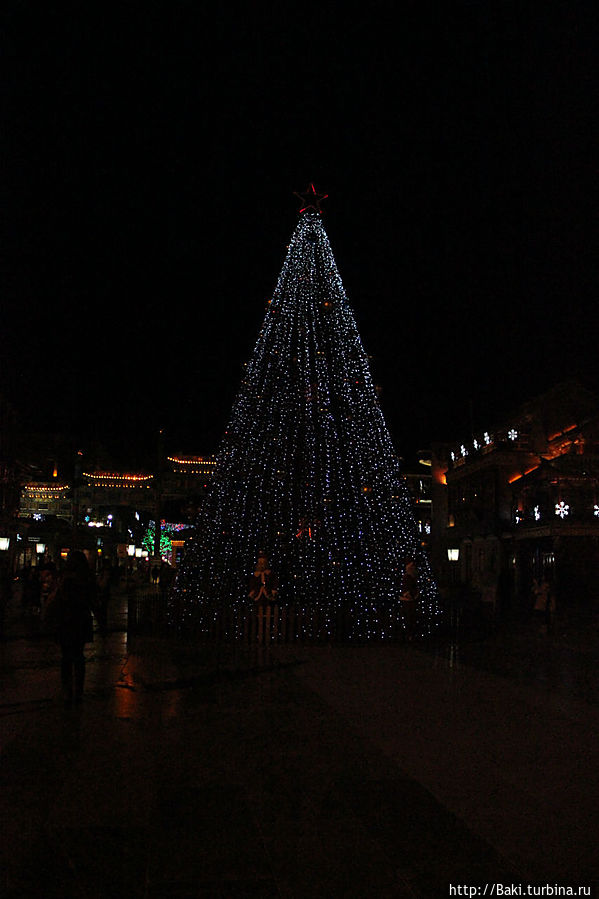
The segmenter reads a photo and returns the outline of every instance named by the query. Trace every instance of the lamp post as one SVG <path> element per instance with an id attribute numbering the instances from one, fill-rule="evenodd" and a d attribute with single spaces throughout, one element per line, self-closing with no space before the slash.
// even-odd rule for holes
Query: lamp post
<path id="1" fill-rule="evenodd" d="M 157 436 L 157 447 L 156 470 L 154 477 L 155 519 L 153 555 L 151 561 L 154 565 L 160 566 L 161 562 L 161 507 L 162 475 L 164 463 L 164 430 L 160 429 Z"/>
<path id="2" fill-rule="evenodd" d="M 127 554 L 126 577 L 126 582 L 127 590 L 129 590 L 132 575 L 133 571 L 133 560 L 135 556 L 135 544 L 127 544 Z"/>
<path id="3" fill-rule="evenodd" d="M 462 610 L 460 592 L 458 588 L 459 580 L 459 564 L 460 550 L 456 547 L 447 547 L 447 557 L 449 565 L 449 583 L 450 587 L 449 596 L 449 605 L 448 610 L 449 614 L 450 628 L 452 635 L 452 643 L 450 649 L 450 666 L 453 667 L 457 650 L 457 643 L 459 635 Z"/>
<path id="4" fill-rule="evenodd" d="M 0 536 L 0 637 L 4 638 L 6 608 L 11 596 L 11 582 L 10 561 L 8 554 L 10 543 L 10 537 L 6 536 Z"/>
<path id="5" fill-rule="evenodd" d="M 447 554 L 450 570 L 450 585 L 455 586 L 458 581 L 458 566 L 460 554 L 459 548 L 451 547 L 447 549 Z"/>

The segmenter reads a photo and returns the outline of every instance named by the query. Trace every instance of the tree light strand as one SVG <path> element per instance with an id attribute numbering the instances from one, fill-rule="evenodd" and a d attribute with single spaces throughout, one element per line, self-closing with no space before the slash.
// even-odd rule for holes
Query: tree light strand
<path id="1" fill-rule="evenodd" d="M 303 637 L 360 641 L 385 638 L 402 631 L 404 622 L 400 598 L 402 577 L 407 557 L 415 559 L 419 573 L 418 632 L 426 636 L 438 625 L 440 613 L 436 587 L 422 547 L 409 496 L 375 390 L 368 362 L 320 216 L 308 210 L 300 216 L 251 358 L 247 366 L 216 461 L 212 483 L 197 524 L 196 535 L 183 560 L 170 601 L 170 619 L 179 629 L 207 635 L 224 612 L 230 613 L 223 636 L 239 637 L 244 615 L 249 609 L 248 581 L 259 551 L 265 551 L 279 580 L 278 603 L 302 612 Z"/>

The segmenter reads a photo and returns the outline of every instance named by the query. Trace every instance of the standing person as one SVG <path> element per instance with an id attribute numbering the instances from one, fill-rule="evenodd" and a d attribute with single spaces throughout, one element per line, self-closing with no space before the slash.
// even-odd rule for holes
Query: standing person
<path id="1" fill-rule="evenodd" d="M 401 598 L 405 624 L 408 640 L 412 639 L 414 635 L 416 611 L 416 603 L 419 593 L 416 564 L 413 559 L 407 559 L 401 585 Z"/>
<path id="2" fill-rule="evenodd" d="M 160 591 L 161 595 L 166 596 L 169 592 L 175 573 L 175 571 L 168 562 L 163 561 L 160 566 L 159 581 Z"/>
<path id="3" fill-rule="evenodd" d="M 481 607 L 483 622 L 487 627 L 494 625 L 495 620 L 495 616 L 497 589 L 497 580 L 494 574 L 491 570 L 486 570 L 483 574 L 481 596 Z"/>
<path id="4" fill-rule="evenodd" d="M 97 589 L 97 604 L 96 608 L 99 628 L 101 636 L 105 636 L 107 632 L 108 618 L 108 609 L 111 596 L 110 571 L 109 567 L 104 567 L 97 578 L 96 591 Z"/>
<path id="5" fill-rule="evenodd" d="M 265 553 L 260 553 L 258 557 L 253 575 L 250 578 L 250 585 L 249 596 L 254 602 L 274 601 L 276 597 L 278 583 L 276 577 L 271 570 Z"/>
<path id="6" fill-rule="evenodd" d="M 51 633 L 51 614 L 58 586 L 58 579 L 55 563 L 49 562 L 42 567 L 40 575 L 41 596 L 40 607 L 40 620 L 42 631 L 46 634 Z"/>
<path id="7" fill-rule="evenodd" d="M 81 702 L 85 676 L 85 666 L 84 645 L 93 640 L 93 630 L 92 611 L 96 605 L 95 581 L 84 553 L 78 550 L 72 550 L 69 554 L 60 578 L 56 598 L 55 620 L 56 624 L 56 638 L 61 647 L 61 679 L 65 705 L 70 706 L 74 699 L 75 703 Z"/>
<path id="8" fill-rule="evenodd" d="M 39 633 L 40 619 L 41 587 L 40 582 L 39 571 L 37 567 L 28 566 L 25 570 L 24 574 L 22 592 L 22 605 L 24 606 L 26 617 L 28 621 L 30 633 L 35 636 Z"/>
<path id="9" fill-rule="evenodd" d="M 6 612 L 12 595 L 12 582 L 9 565 L 4 559 L 0 564 L 0 639 L 3 639 L 5 635 Z"/>
<path id="10" fill-rule="evenodd" d="M 555 594 L 549 579 L 544 575 L 538 580 L 533 578 L 534 616 L 545 628 L 549 635 L 553 630 L 555 611 Z"/>

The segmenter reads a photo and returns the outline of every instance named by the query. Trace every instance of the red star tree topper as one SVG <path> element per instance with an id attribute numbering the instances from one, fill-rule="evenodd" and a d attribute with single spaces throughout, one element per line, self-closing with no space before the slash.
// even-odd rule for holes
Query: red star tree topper
<path id="1" fill-rule="evenodd" d="M 294 193 L 302 202 L 302 206 L 299 210 L 300 214 L 310 209 L 311 209 L 318 213 L 322 212 L 320 205 L 322 201 L 328 197 L 328 194 L 323 194 L 317 191 L 313 183 L 310 183 L 307 189 L 303 193 L 295 192 Z"/>

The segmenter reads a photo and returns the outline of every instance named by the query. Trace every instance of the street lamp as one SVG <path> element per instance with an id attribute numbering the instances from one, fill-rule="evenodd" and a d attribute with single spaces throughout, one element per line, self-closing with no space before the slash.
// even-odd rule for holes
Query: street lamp
<path id="1" fill-rule="evenodd" d="M 452 586 L 456 586 L 458 578 L 459 570 L 458 561 L 459 563 L 460 549 L 455 547 L 447 549 L 447 554 L 449 565 L 449 572 L 450 582 Z"/>

